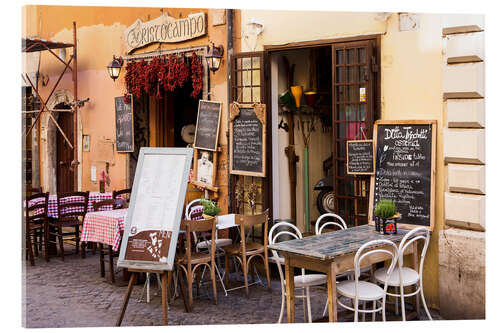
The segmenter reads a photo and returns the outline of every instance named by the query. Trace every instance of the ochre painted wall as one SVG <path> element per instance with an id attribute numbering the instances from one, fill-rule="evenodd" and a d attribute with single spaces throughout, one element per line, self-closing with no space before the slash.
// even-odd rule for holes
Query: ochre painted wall
<path id="1" fill-rule="evenodd" d="M 278 16 L 276 11 L 242 10 L 239 17 L 241 24 L 239 51 L 262 51 L 265 45 L 281 45 L 292 42 L 311 41 L 376 34 L 381 34 L 381 102 L 382 112 L 381 119 L 433 119 L 438 121 L 437 132 L 437 140 L 435 196 L 435 225 L 425 263 L 424 288 L 428 305 L 439 309 L 438 276 L 438 233 L 443 227 L 443 194 L 444 188 L 442 138 L 443 117 L 442 102 L 442 47 L 441 43 L 442 15 L 418 14 L 419 26 L 416 31 L 399 31 L 399 14 L 393 13 L 387 21 L 380 20 L 377 13 L 341 12 L 306 12 L 280 11 Z M 253 44 L 251 36 L 247 37 L 247 24 L 250 19 L 254 19 L 264 24 L 264 30 Z M 279 172 L 288 172 L 286 169 Z M 297 212 L 298 219 L 301 214 Z"/>
<path id="2" fill-rule="evenodd" d="M 124 69 L 115 82 L 109 78 L 106 67 L 114 55 L 126 56 L 123 31 L 138 19 L 146 22 L 162 15 L 161 8 L 54 6 L 24 6 L 23 11 L 23 37 L 31 37 L 73 43 L 73 20 L 77 25 L 78 99 L 90 98 L 90 102 L 79 109 L 79 135 L 90 134 L 91 152 L 82 152 L 80 142 L 80 183 L 83 190 L 98 191 L 98 183 L 90 180 L 91 165 L 96 165 L 98 173 L 106 167 L 97 149 L 102 140 L 115 140 L 115 121 L 114 98 L 125 93 Z M 216 45 L 221 44 L 226 48 L 226 25 L 212 26 L 213 14 L 221 15 L 221 10 L 211 9 L 163 8 L 163 12 L 175 18 L 186 17 L 192 13 L 206 12 L 207 34 L 200 38 L 173 44 L 162 44 L 161 49 L 173 49 L 207 45 L 213 41 Z M 223 106 L 221 119 L 227 119 L 227 106 L 226 63 L 223 62 L 220 69 L 214 74 L 210 73 L 210 84 L 211 100 L 221 101 Z M 40 72 L 51 77 L 47 87 L 41 87 L 40 91 L 43 98 L 47 98 L 64 65 L 48 52 L 44 51 L 41 56 Z M 107 190 L 126 188 L 126 154 L 115 152 L 109 170 L 111 184 Z M 222 167 L 216 182 L 221 185 L 220 193 L 221 197 L 227 196 L 227 171 Z M 74 90 L 70 71 L 64 75 L 57 89 Z M 221 121 L 220 145 L 227 146 L 227 139 L 225 133 L 227 129 L 226 121 Z M 159 44 L 152 44 L 133 52 L 134 54 L 157 50 Z M 47 157 L 42 148 L 41 165 L 42 171 Z M 220 203 L 223 211 L 227 209 L 227 203 Z M 66 60 L 72 53 L 72 49 L 67 49 Z M 41 184 L 48 183 L 42 174 Z M 226 162 L 221 158 L 221 165 Z"/>

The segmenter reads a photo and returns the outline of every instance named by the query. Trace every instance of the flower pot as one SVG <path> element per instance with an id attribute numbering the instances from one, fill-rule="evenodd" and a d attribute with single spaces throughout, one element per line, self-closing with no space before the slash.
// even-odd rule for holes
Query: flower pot
<path id="1" fill-rule="evenodd" d="M 317 97 L 317 92 L 313 91 L 308 91 L 304 93 L 305 101 L 306 99 L 306 104 L 311 107 L 313 107 L 316 105 Z"/>
<path id="2" fill-rule="evenodd" d="M 397 220 L 399 220 L 401 214 L 397 213 L 395 215 L 390 218 L 385 218 L 375 217 L 375 230 L 381 234 L 386 234 L 384 235 L 393 234 L 397 234 Z"/>

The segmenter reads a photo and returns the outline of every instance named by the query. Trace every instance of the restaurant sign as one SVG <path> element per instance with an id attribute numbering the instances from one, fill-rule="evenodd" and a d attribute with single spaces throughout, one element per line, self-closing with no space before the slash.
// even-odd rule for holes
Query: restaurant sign
<path id="1" fill-rule="evenodd" d="M 177 19 L 165 14 L 153 20 L 146 22 L 138 19 L 129 27 L 125 31 L 125 39 L 128 54 L 135 49 L 157 42 L 166 43 L 173 43 L 180 42 L 196 38 L 206 34 L 206 14 L 202 12 L 201 13 L 191 14 L 184 18 Z"/>

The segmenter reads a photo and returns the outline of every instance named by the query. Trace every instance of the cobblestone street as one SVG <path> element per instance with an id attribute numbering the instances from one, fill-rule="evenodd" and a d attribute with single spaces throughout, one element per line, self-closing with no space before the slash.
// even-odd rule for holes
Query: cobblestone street
<path id="1" fill-rule="evenodd" d="M 26 265 L 25 290 L 23 305 L 25 316 L 24 326 L 31 328 L 58 327 L 81 327 L 114 326 L 126 291 L 126 285 L 121 279 L 121 273 L 117 275 L 118 284 L 112 285 L 99 275 L 98 255 L 89 254 L 85 260 L 78 255 L 74 254 L 65 257 L 64 263 L 58 258 L 52 258 L 48 263 L 37 257 L 35 266 Z M 279 278 L 272 281 L 272 292 L 259 285 L 250 286 L 250 299 L 245 298 L 244 289 L 231 291 L 226 298 L 219 283 L 217 292 L 218 304 L 214 305 L 211 298 L 212 292 L 210 286 L 202 288 L 200 299 L 194 298 L 192 313 L 185 313 L 182 298 L 177 298 L 171 303 L 168 315 L 169 325 L 241 324 L 274 323 L 278 320 L 281 302 L 281 292 Z M 150 303 L 138 302 L 143 288 L 143 283 L 134 287 L 123 322 L 121 326 L 153 326 L 160 325 L 162 316 L 161 303 L 161 296 L 153 296 Z M 311 292 L 313 321 L 324 321 L 321 315 L 326 301 L 326 290 L 316 289 Z M 296 322 L 304 322 L 302 300 L 296 299 Z M 352 314 L 339 310 L 339 321 L 352 321 Z M 157 292 L 156 280 L 152 275 L 151 294 Z M 283 321 L 286 322 L 286 310 Z"/>

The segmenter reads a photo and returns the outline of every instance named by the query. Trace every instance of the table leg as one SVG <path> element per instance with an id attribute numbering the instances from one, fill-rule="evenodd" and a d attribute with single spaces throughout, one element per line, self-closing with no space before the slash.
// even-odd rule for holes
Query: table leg
<path id="1" fill-rule="evenodd" d="M 295 323 L 294 312 L 295 308 L 294 299 L 294 272 L 293 267 L 290 266 L 289 258 L 285 256 L 285 267 L 286 289 L 287 311 L 287 319 L 289 323 Z"/>
<path id="2" fill-rule="evenodd" d="M 336 266 L 333 261 L 330 265 L 327 275 L 328 298 L 329 318 L 329 322 L 337 322 L 337 304 L 336 297 L 337 299 L 336 290 Z"/>
<path id="3" fill-rule="evenodd" d="M 162 299 L 163 319 L 163 324 L 166 325 L 168 324 L 168 308 L 167 283 L 167 273 L 165 272 L 163 273 L 162 274 L 161 280 L 162 286 Z"/>

